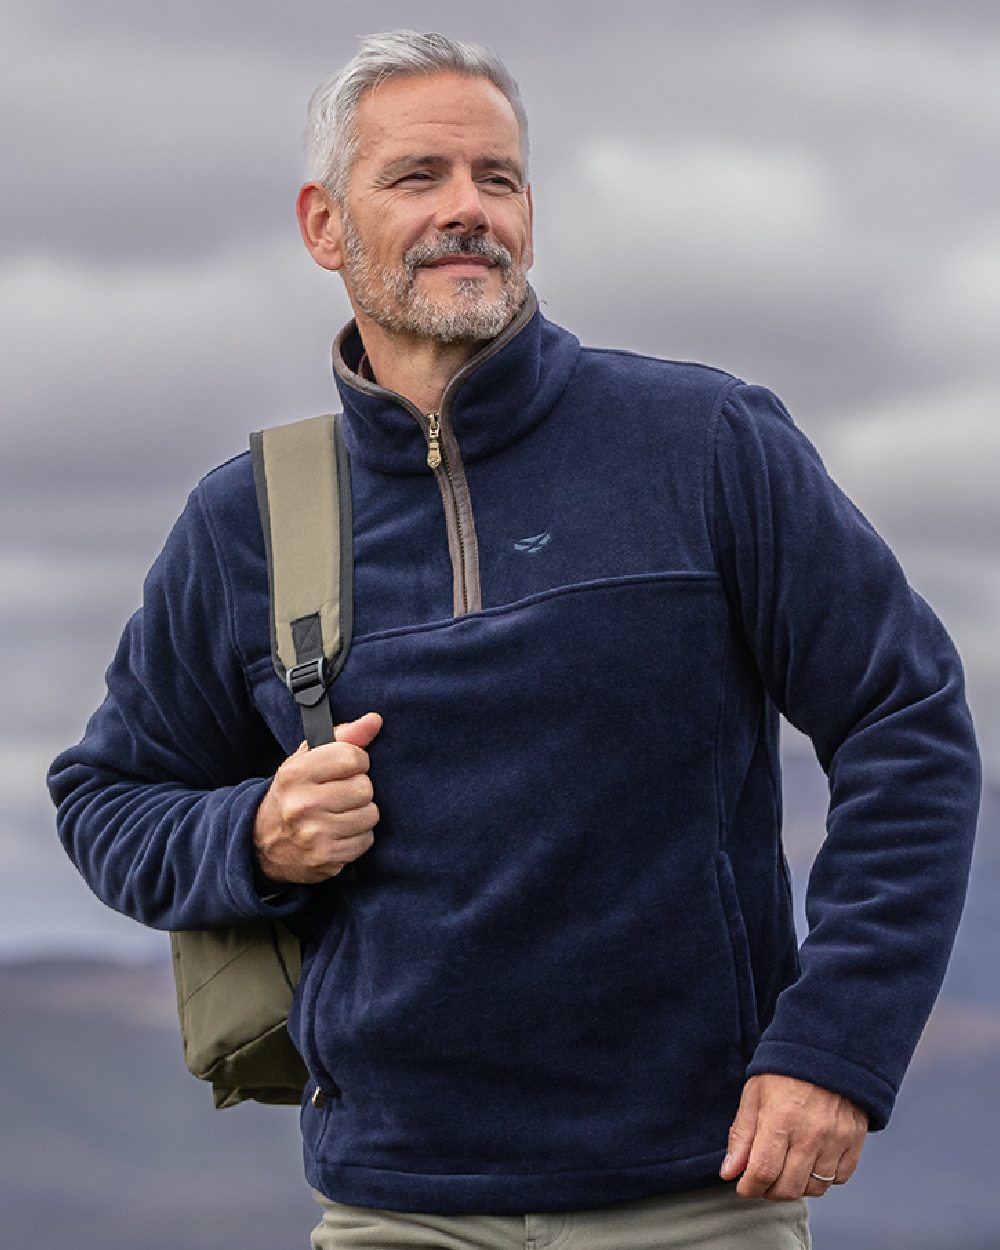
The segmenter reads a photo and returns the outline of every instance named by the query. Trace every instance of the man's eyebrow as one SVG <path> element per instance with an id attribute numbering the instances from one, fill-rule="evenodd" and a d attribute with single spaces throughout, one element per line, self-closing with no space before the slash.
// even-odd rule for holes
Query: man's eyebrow
<path id="1" fill-rule="evenodd" d="M 418 166 L 424 166 L 439 167 L 447 163 L 443 157 L 433 154 L 409 154 L 392 160 L 380 167 L 380 174 L 385 175 L 391 175 Z"/>
<path id="2" fill-rule="evenodd" d="M 519 183 L 523 183 L 524 173 L 522 165 L 520 161 L 509 157 L 489 155 L 481 158 L 473 164 L 478 169 L 489 169 L 508 173 L 514 176 Z"/>

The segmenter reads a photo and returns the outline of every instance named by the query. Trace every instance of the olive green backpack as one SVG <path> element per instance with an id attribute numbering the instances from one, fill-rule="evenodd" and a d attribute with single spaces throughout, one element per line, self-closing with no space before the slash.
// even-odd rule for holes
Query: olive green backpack
<path id="1" fill-rule="evenodd" d="M 276 671 L 299 705 L 309 747 L 334 740 L 334 727 L 327 689 L 346 659 L 352 633 L 353 555 L 349 466 L 338 417 L 326 415 L 250 434 L 251 457 L 267 555 L 270 589 L 272 654 Z M 299 938 L 281 921 L 262 921 L 227 929 L 173 932 L 170 937 L 185 1064 L 194 1075 L 211 1083 L 216 1107 L 223 1108 L 250 1099 L 265 1103 L 300 1103 L 308 1073 L 287 1032 L 287 1015 L 302 966 Z"/>

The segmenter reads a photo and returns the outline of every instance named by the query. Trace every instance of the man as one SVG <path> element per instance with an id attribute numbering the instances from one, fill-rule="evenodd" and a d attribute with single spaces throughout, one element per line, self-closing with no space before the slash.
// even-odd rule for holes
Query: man
<path id="1" fill-rule="evenodd" d="M 808 1244 L 803 1201 L 851 1178 L 868 1128 L 881 1128 L 939 985 L 961 908 L 978 799 L 978 766 L 957 658 L 944 631 L 771 394 L 712 369 L 590 349 L 541 317 L 525 277 L 532 258 L 526 122 L 511 76 L 481 49 L 402 31 L 367 40 L 352 62 L 314 96 L 310 118 L 313 176 L 297 200 L 302 238 L 317 264 L 342 274 L 355 314 L 333 353 L 352 465 L 356 566 L 354 647 L 331 692 L 339 741 L 306 752 L 294 701 L 271 671 L 263 543 L 247 457 L 223 465 L 198 486 L 153 570 L 108 678 L 108 699 L 50 775 L 65 846 L 102 899 L 148 924 L 172 928 L 228 925 L 266 915 L 295 918 L 306 960 L 289 1027 L 313 1077 L 302 1115 L 307 1174 L 325 1208 L 314 1246 L 800 1247 Z M 810 735 L 832 785 L 828 835 L 810 876 L 809 936 L 797 952 L 779 831 L 778 710 Z"/>

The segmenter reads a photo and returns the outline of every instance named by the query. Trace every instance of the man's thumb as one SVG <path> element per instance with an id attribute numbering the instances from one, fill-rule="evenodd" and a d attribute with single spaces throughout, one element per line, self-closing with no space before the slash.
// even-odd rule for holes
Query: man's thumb
<path id="1" fill-rule="evenodd" d="M 382 718 L 377 712 L 368 712 L 353 721 L 337 726 L 335 730 L 335 739 L 339 742 L 346 742 L 363 749 L 367 748 L 382 727 Z"/>

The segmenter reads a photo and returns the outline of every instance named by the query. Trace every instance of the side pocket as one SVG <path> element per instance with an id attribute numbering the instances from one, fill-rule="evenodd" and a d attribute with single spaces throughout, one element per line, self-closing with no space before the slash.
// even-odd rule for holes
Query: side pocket
<path id="1" fill-rule="evenodd" d="M 724 850 L 716 854 L 715 863 L 720 898 L 730 941 L 739 1011 L 739 1015 L 744 1055 L 749 1060 L 759 1039 L 760 1030 L 753 976 L 751 966 L 747 934 L 730 861 Z"/>
<path id="2" fill-rule="evenodd" d="M 297 1006 L 297 1031 L 303 1053 L 311 1078 L 311 1084 L 307 1091 L 308 1096 L 318 1084 L 326 1100 L 339 1094 L 339 1088 L 323 1061 L 324 1057 L 318 1036 L 319 1010 L 318 1005 L 331 970 L 334 956 L 343 936 L 343 915 L 334 913 L 330 918 L 328 929 L 317 951 L 309 963 L 307 974 L 303 980 L 301 999 Z"/>
<path id="3" fill-rule="evenodd" d="M 342 920 L 332 913 L 328 930 L 310 962 L 307 973 L 303 980 L 301 1002 L 297 1004 L 298 1017 L 297 1030 L 310 1078 L 300 1109 L 300 1126 L 307 1160 L 319 1158 L 332 1121 L 331 1111 L 340 1091 L 321 1060 L 317 1029 L 318 1003 L 331 970 L 331 962 L 342 937 Z"/>

